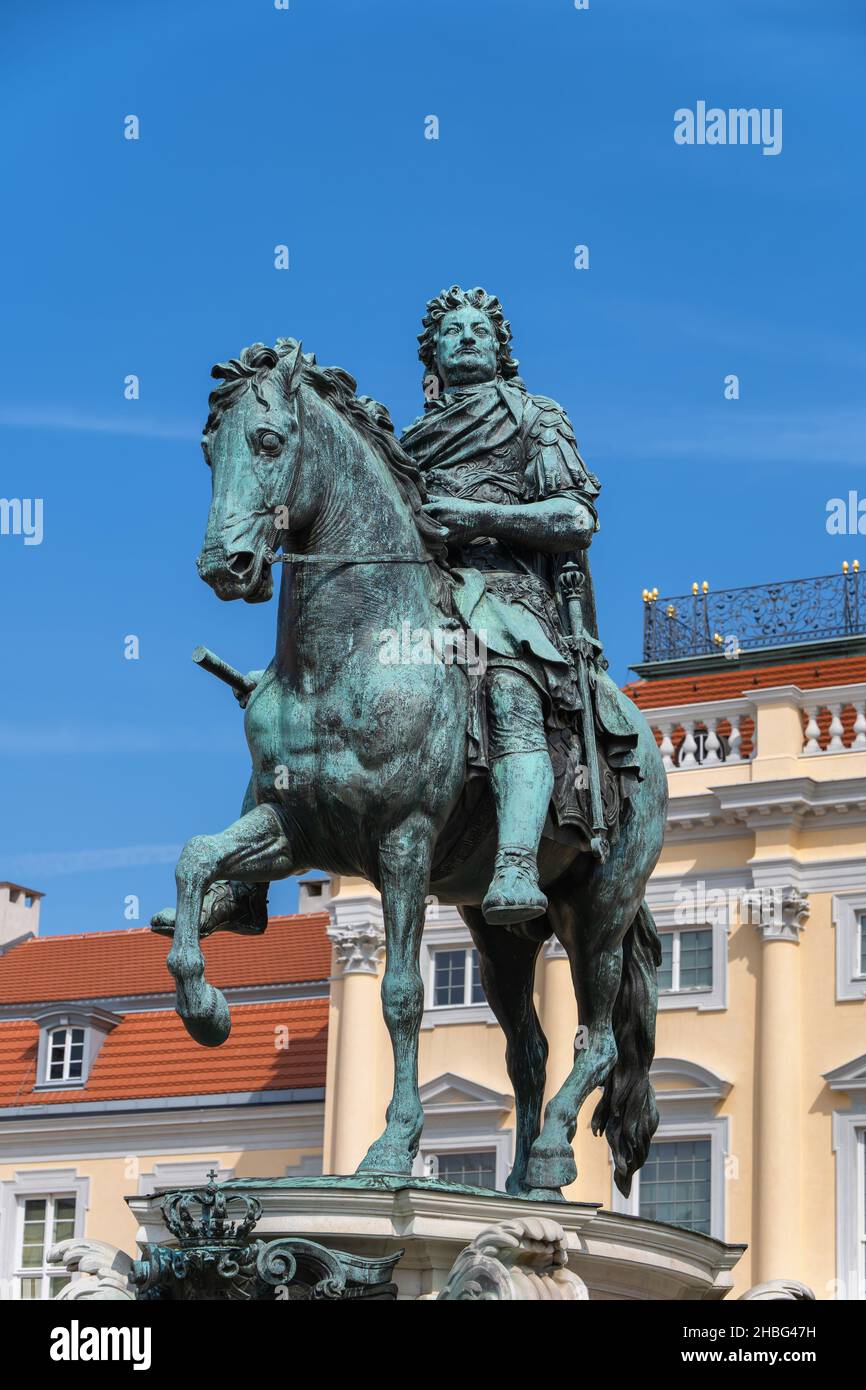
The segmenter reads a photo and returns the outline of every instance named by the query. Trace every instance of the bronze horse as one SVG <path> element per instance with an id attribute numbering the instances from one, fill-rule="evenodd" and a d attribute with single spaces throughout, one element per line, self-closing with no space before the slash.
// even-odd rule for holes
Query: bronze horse
<path id="1" fill-rule="evenodd" d="M 454 626 L 439 528 L 423 513 L 424 483 L 395 440 L 385 409 L 355 394 L 355 382 L 338 368 L 323 369 L 291 339 L 270 348 L 257 344 L 212 372 L 223 382 L 212 394 L 203 444 L 212 475 L 212 499 L 199 571 L 221 599 L 257 602 L 272 596 L 272 564 L 283 560 L 275 655 L 249 697 L 244 720 L 253 771 L 240 819 L 219 833 L 193 837 L 176 864 L 177 909 L 153 920 L 174 938 L 167 962 L 176 982 L 178 1011 L 193 1039 L 212 1047 L 226 1040 L 231 1025 L 225 997 L 205 980 L 200 935 L 208 932 L 206 894 L 225 881 L 260 885 L 313 868 L 366 877 L 381 891 L 388 948 L 381 999 L 394 1056 L 394 1085 L 383 1134 L 371 1145 L 360 1169 L 409 1174 L 424 1123 L 417 1083 L 418 1038 L 424 1001 L 418 959 L 427 895 L 458 906 L 477 946 L 484 990 L 505 1034 L 507 1063 L 516 1101 L 516 1153 L 507 1191 L 548 1201 L 577 1176 L 571 1145 L 581 1104 L 595 1087 L 604 1087 L 592 1124 L 609 1139 L 621 1191 L 643 1163 L 658 1118 L 648 1073 L 653 1054 L 660 947 L 643 891 L 661 850 L 667 791 L 662 761 L 649 726 L 632 706 L 642 773 L 606 863 L 577 847 L 543 839 L 539 856 L 540 879 L 550 901 L 546 915 L 522 932 L 486 924 L 479 907 L 492 870 L 496 838 L 492 799 L 482 779 L 467 782 L 466 735 L 470 679 L 461 663 L 442 661 L 383 664 L 380 634 L 401 624 L 442 636 Z M 534 970 L 541 943 L 554 933 L 568 953 L 585 1044 L 541 1120 L 547 1047 L 533 1003 Z"/>

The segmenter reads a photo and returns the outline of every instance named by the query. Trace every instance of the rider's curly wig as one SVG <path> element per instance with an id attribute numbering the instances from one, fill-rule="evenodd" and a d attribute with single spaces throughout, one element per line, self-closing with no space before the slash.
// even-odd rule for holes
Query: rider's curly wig
<path id="1" fill-rule="evenodd" d="M 468 304 L 484 311 L 491 322 L 497 341 L 497 372 L 505 381 L 514 378 L 518 375 L 518 363 L 511 355 L 510 344 L 512 335 L 510 324 L 505 318 L 500 301 L 481 287 L 465 290 L 455 285 L 428 301 L 422 324 L 422 333 L 418 335 L 419 347 L 419 357 L 429 374 L 436 376 L 435 351 L 439 323 L 445 314 Z"/>

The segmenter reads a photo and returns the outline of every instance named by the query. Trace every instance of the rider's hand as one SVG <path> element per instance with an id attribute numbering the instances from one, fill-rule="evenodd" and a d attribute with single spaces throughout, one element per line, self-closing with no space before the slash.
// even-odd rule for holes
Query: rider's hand
<path id="1" fill-rule="evenodd" d="M 485 525 L 490 521 L 483 504 L 468 499 L 443 497 L 429 500 L 423 507 L 423 511 L 447 531 L 449 541 L 456 542 L 470 540 L 485 533 Z"/>

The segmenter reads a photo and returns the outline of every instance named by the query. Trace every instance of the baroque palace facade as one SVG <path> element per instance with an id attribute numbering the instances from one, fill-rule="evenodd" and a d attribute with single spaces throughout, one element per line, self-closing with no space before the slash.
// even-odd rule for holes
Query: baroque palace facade
<path id="1" fill-rule="evenodd" d="M 859 618 L 859 574 L 710 596 L 698 588 L 683 601 L 646 596 L 645 658 L 627 689 L 654 728 L 670 774 L 667 842 L 647 895 L 664 943 L 654 1079 L 661 1121 L 649 1158 L 626 1202 L 614 1188 L 606 1143 L 588 1130 L 593 1103 L 586 1102 L 575 1142 L 579 1178 L 568 1195 L 747 1246 L 734 1270 L 734 1296 L 758 1282 L 788 1277 L 809 1283 L 819 1298 L 866 1298 L 866 623 Z M 49 1297 L 66 1276 L 46 1263 L 52 1241 L 80 1233 L 134 1251 L 136 1224 L 123 1199 L 164 1187 L 198 1185 L 213 1168 L 221 1178 L 351 1172 L 377 1133 L 390 1092 L 391 1059 L 378 999 L 384 941 L 380 901 L 371 884 L 345 879 L 302 883 L 299 915 L 274 918 L 262 939 L 216 936 L 205 943 L 209 977 L 226 991 L 233 1012 L 232 1036 L 217 1051 L 195 1048 L 174 1013 L 165 941 L 144 930 L 40 938 L 38 892 L 0 883 L 0 1297 Z M 430 902 L 422 949 L 425 1002 L 419 1067 L 426 1120 L 417 1171 L 501 1189 L 513 1154 L 513 1109 L 501 1033 L 483 996 L 469 934 L 455 910 Z M 578 1021 L 567 959 L 551 942 L 539 957 L 536 1005 L 550 1044 L 548 1095 L 570 1068 Z M 720 613 L 734 632 L 714 630 Z"/>

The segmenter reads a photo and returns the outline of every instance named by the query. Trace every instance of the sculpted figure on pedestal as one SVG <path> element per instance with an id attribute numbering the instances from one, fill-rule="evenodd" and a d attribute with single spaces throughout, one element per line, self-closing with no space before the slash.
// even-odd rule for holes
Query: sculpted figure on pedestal
<path id="1" fill-rule="evenodd" d="M 356 392 L 354 379 L 339 368 L 324 368 L 292 338 L 253 346 L 217 368 L 203 442 L 213 495 L 198 571 L 221 599 L 260 602 L 272 596 L 274 566 L 282 566 L 275 652 L 266 670 L 245 677 L 211 661 L 243 704 L 252 771 L 238 821 L 218 833 L 195 835 L 179 858 L 177 910 L 157 914 L 153 927 L 173 937 L 168 963 L 177 983 L 178 1013 L 197 1042 L 218 1046 L 231 1028 L 226 999 L 206 981 L 199 937 L 215 930 L 264 931 L 268 882 L 312 869 L 366 877 L 382 894 L 387 950 L 381 1001 L 394 1052 L 394 1089 L 384 1128 L 360 1166 L 373 1172 L 410 1173 L 424 1120 L 417 1088 L 417 1048 L 424 996 L 418 960 L 426 896 L 458 906 L 477 945 L 485 993 L 504 1031 L 516 1106 L 516 1153 L 508 1191 L 548 1201 L 576 1177 L 571 1145 L 580 1106 L 594 1088 L 604 1087 L 593 1121 L 612 1146 L 617 1184 L 626 1192 L 648 1149 L 658 1118 L 648 1073 L 653 1054 L 659 943 L 643 892 L 662 845 L 667 789 L 661 757 L 646 721 L 608 677 L 598 636 L 586 553 L 597 525 L 598 482 L 581 461 L 567 417 L 557 403 L 526 391 L 510 352 L 510 331 L 497 299 L 483 291 L 451 288 L 428 304 L 419 352 L 428 373 L 427 409 L 398 443 L 386 408 Z M 555 934 L 570 957 L 585 1045 L 541 1118 L 547 1048 L 533 1004 L 533 976 L 540 945 Z M 412 652 L 393 658 L 383 638 L 398 629 L 412 633 Z M 486 653 L 479 663 L 462 659 L 469 650 Z"/>

